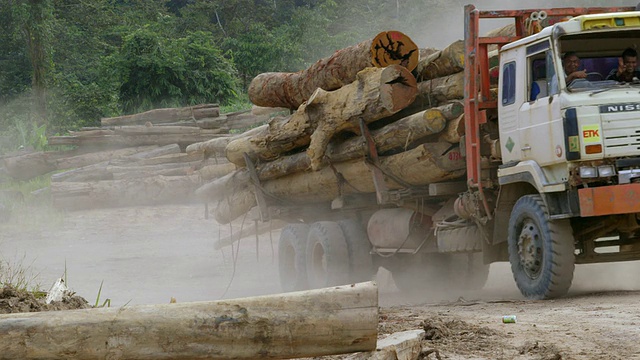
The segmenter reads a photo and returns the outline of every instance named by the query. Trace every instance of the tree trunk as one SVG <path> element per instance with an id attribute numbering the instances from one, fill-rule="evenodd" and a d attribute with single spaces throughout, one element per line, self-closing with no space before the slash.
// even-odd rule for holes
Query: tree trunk
<path id="1" fill-rule="evenodd" d="M 229 163 L 224 164 L 218 164 L 208 165 L 204 166 L 197 171 L 197 174 L 201 177 L 203 181 L 208 181 L 222 177 L 231 173 L 236 170 L 236 165 Z"/>
<path id="2" fill-rule="evenodd" d="M 253 104 L 265 107 L 281 107 L 295 110 L 306 101 L 319 88 L 329 92 L 335 90 L 354 82 L 359 71 L 372 66 L 384 67 L 389 65 L 405 63 L 406 68 L 417 63 L 419 54 L 413 41 L 405 35 L 396 31 L 382 32 L 373 40 L 368 40 L 354 46 L 337 51 L 332 56 L 320 60 L 307 69 L 294 73 L 273 72 L 260 74 L 251 81 L 248 91 L 249 98 Z M 404 45 L 399 43 L 404 40 Z"/>
<path id="3" fill-rule="evenodd" d="M 246 188 L 229 194 L 225 194 L 224 198 L 220 200 L 213 214 L 215 221 L 219 224 L 227 224 L 245 214 L 256 205 L 256 200 L 254 192 Z"/>
<path id="4" fill-rule="evenodd" d="M 181 148 L 185 148 L 193 143 L 202 142 L 221 137 L 228 136 L 224 134 L 216 134 L 201 132 L 196 134 L 168 134 L 162 135 L 158 134 L 122 135 L 88 136 L 55 136 L 49 138 L 49 145 L 74 145 L 89 148 L 93 147 L 97 148 L 102 147 L 113 148 L 152 145 L 156 145 L 161 146 L 173 144 L 178 144 Z"/>
<path id="5" fill-rule="evenodd" d="M 247 153 L 254 160 L 258 159 L 267 161 L 275 159 L 283 153 L 309 144 L 308 152 L 313 168 L 319 168 L 327 144 L 335 132 L 351 129 L 359 129 L 359 119 L 363 119 L 367 122 L 372 122 L 399 111 L 412 102 L 415 96 L 416 86 L 415 80 L 407 69 L 393 64 L 385 69 L 368 68 L 359 73 L 356 81 L 335 91 L 329 92 L 318 89 L 310 99 L 288 118 L 273 119 L 268 126 L 253 136 L 239 139 L 230 142 L 226 149 L 227 159 L 240 166 L 245 166 L 243 154 Z"/>
<path id="6" fill-rule="evenodd" d="M 461 141 L 461 136 L 465 134 L 465 130 L 464 113 L 457 118 L 448 122 L 445 130 L 440 134 L 439 139 L 440 141 L 444 141 L 448 142 L 452 144 L 457 144 Z"/>
<path id="7" fill-rule="evenodd" d="M 302 204 L 331 201 L 340 195 L 356 193 L 375 193 L 375 188 L 371 171 L 363 160 L 353 160 L 334 164 L 334 167 L 346 183 L 339 183 L 337 174 L 329 167 L 316 171 L 299 172 L 264 182 L 262 186 L 268 194 L 293 203 Z M 461 155 L 458 147 L 445 142 L 426 143 L 406 152 L 381 158 L 381 168 L 413 186 L 423 186 L 433 183 L 459 178 L 465 174 L 466 164 Z M 206 193 L 202 187 L 196 193 L 200 199 L 206 196 L 218 197 L 222 194 L 231 194 L 228 201 L 222 200 L 216 214 L 216 220 L 220 223 L 229 223 L 256 205 L 255 197 L 251 195 L 248 184 L 248 172 L 240 170 L 206 185 L 208 187 Z M 398 189 L 404 187 L 387 178 L 385 183 L 389 189 Z M 235 181 L 229 181 L 231 177 Z"/>
<path id="8" fill-rule="evenodd" d="M 172 108 L 154 109 L 141 113 L 116 117 L 106 118 L 101 119 L 101 126 L 120 125 L 141 125 L 148 122 L 154 124 L 173 122 L 184 120 L 207 118 L 214 118 L 220 115 L 218 104 L 203 104 L 195 106 L 179 108 Z"/>
<path id="9" fill-rule="evenodd" d="M 3 350 L 0 357 L 8 359 L 175 359 L 281 359 L 311 357 L 374 350 L 376 346 L 378 319 L 378 290 L 374 282 L 292 293 L 207 302 L 128 306 L 120 308 L 107 308 L 0 315 L 0 346 Z"/>
<path id="10" fill-rule="evenodd" d="M 381 168 L 413 186 L 422 186 L 437 182 L 458 178 L 464 174 L 466 165 L 459 152 L 458 148 L 452 148 L 450 143 L 425 143 L 414 149 L 402 153 L 381 158 Z M 317 172 L 307 172 L 294 174 L 265 182 L 263 186 L 268 193 L 297 203 L 329 201 L 340 195 L 339 185 L 335 174 L 331 168 L 325 168 Z M 347 183 L 342 186 L 342 194 L 357 193 L 375 193 L 371 172 L 363 160 L 355 160 L 347 162 L 334 164 L 337 171 L 342 174 Z M 397 189 L 402 187 L 387 178 L 386 182 L 389 189 Z"/>
<path id="11" fill-rule="evenodd" d="M 419 62 L 415 71 L 417 75 L 416 78 L 419 81 L 424 81 L 446 76 L 459 72 L 464 71 L 464 41 L 459 40 L 451 44 L 441 51 L 434 54 Z"/>
<path id="12" fill-rule="evenodd" d="M 76 210 L 96 208 L 167 204 L 172 203 L 185 203 L 193 200 L 193 193 L 201 183 L 200 177 L 196 175 L 188 176 L 156 176 L 142 179 L 126 180 L 108 180 L 90 183 L 64 182 L 52 182 L 51 190 L 54 207 L 70 210 Z"/>
<path id="13" fill-rule="evenodd" d="M 378 153 L 382 154 L 389 151 L 402 148 L 418 139 L 441 132 L 448 120 L 463 113 L 463 105 L 459 102 L 454 102 L 443 106 L 426 110 L 403 118 L 371 132 Z M 275 160 L 257 165 L 257 173 L 261 181 L 266 181 L 294 173 L 308 170 L 310 166 L 310 158 L 303 152 L 292 155 L 283 156 Z M 359 136 L 355 136 L 342 141 L 330 143 L 327 150 L 327 157 L 331 163 L 342 162 L 365 156 L 364 140 Z"/>

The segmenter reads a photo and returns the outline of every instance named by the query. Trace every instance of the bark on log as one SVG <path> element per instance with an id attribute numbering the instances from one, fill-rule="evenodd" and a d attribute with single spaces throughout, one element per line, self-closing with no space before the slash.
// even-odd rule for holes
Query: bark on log
<path id="1" fill-rule="evenodd" d="M 429 97 L 436 100 L 438 104 L 445 103 L 452 100 L 463 99 L 464 97 L 464 72 L 459 72 L 452 75 L 433 79 L 428 81 L 418 83 L 419 92 L 428 94 Z"/>
<path id="2" fill-rule="evenodd" d="M 51 190 L 54 207 L 70 210 L 76 210 L 96 208 L 181 203 L 185 203 L 193 200 L 193 193 L 201 183 L 200 177 L 196 175 L 188 176 L 156 176 L 142 179 L 126 180 L 108 180 L 90 183 L 64 182 L 52 182 Z"/>
<path id="3" fill-rule="evenodd" d="M 118 172 L 113 172 L 112 175 L 113 180 L 138 179 L 151 177 L 158 176 L 182 176 L 193 175 L 196 171 L 196 166 L 191 166 L 183 164 L 182 167 L 162 169 L 156 170 L 132 169 L 126 169 L 126 171 Z"/>
<path id="4" fill-rule="evenodd" d="M 219 224 L 227 224 L 245 214 L 256 205 L 255 193 L 247 188 L 226 195 L 224 199 L 220 200 L 213 214 L 215 221 Z"/>
<path id="5" fill-rule="evenodd" d="M 406 152 L 381 158 L 381 167 L 390 173 L 410 184 L 416 186 L 427 185 L 431 183 L 458 178 L 464 174 L 466 165 L 459 152 L 458 148 L 452 148 L 450 143 L 426 143 Z M 268 193 L 295 202 L 309 202 L 328 201 L 333 199 L 339 195 L 338 181 L 332 169 L 326 168 L 316 172 L 307 172 L 294 174 L 265 182 L 263 186 Z M 374 193 L 375 189 L 369 167 L 361 160 L 334 164 L 335 167 L 351 185 L 345 185 L 342 190 L 346 193 Z M 386 182 L 389 189 L 397 189 L 402 186 L 388 179 Z"/>
<path id="6" fill-rule="evenodd" d="M 434 54 L 419 62 L 415 71 L 417 81 L 424 81 L 450 75 L 464 70 L 464 41 L 458 40 L 439 52 Z"/>
<path id="7" fill-rule="evenodd" d="M 175 122 L 182 120 L 196 119 L 218 117 L 220 114 L 218 104 L 203 104 L 201 105 L 179 108 L 170 108 L 156 109 L 136 114 L 101 119 L 101 126 L 120 125 L 140 125 L 149 122 L 153 124 Z"/>
<path id="8" fill-rule="evenodd" d="M 441 132 L 448 121 L 462 114 L 464 108 L 462 102 L 455 102 L 439 107 L 430 109 L 411 115 L 371 132 L 378 153 L 382 154 L 400 148 L 416 139 L 420 139 Z M 281 157 L 273 161 L 257 165 L 257 173 L 261 181 L 273 179 L 297 172 L 308 170 L 310 166 L 310 160 L 305 152 Z M 352 137 L 342 141 L 330 143 L 327 150 L 327 158 L 333 163 L 351 160 L 365 155 L 364 143 L 361 137 Z"/>
<path id="9" fill-rule="evenodd" d="M 448 142 L 452 144 L 457 144 L 460 142 L 461 136 L 465 134 L 465 130 L 464 113 L 457 118 L 448 122 L 446 127 L 444 131 L 439 135 L 439 141 L 444 141 Z"/>
<path id="10" fill-rule="evenodd" d="M 205 151 L 204 152 L 206 158 L 219 155 L 224 156 L 226 147 L 231 141 L 242 138 L 252 136 L 261 132 L 269 126 L 267 125 L 262 125 L 241 134 L 233 136 L 229 136 L 221 137 L 205 141 L 192 144 L 186 147 L 186 153 Z"/>
<path id="11" fill-rule="evenodd" d="M 211 165 L 207 165 L 197 170 L 197 174 L 201 177 L 203 181 L 208 181 L 222 177 L 228 175 L 236 170 L 236 166 L 230 162 L 225 164 Z"/>
<path id="12" fill-rule="evenodd" d="M 132 136 L 141 135 L 190 135 L 213 134 L 219 134 L 223 131 L 219 129 L 202 129 L 198 127 L 184 126 L 121 126 L 116 128 L 112 131 L 114 135 Z"/>
<path id="13" fill-rule="evenodd" d="M 27 180 L 37 176 L 43 175 L 55 170 L 59 170 L 83 167 L 92 164 L 112 159 L 129 156 L 143 151 L 147 151 L 157 146 L 144 146 L 142 147 L 136 147 L 88 153 L 78 155 L 78 151 L 46 152 L 40 152 L 17 156 L 4 158 L 3 162 L 7 172 L 10 176 L 18 180 Z"/>
<path id="14" fill-rule="evenodd" d="M 354 160 L 333 165 L 346 181 L 346 184 L 339 184 L 338 178 L 331 168 L 325 168 L 315 172 L 301 172 L 264 182 L 262 186 L 266 192 L 277 197 L 294 203 L 305 204 L 330 201 L 340 195 L 355 193 L 375 193 L 375 188 L 369 167 L 361 160 Z M 437 182 L 460 178 L 465 174 L 466 164 L 460 153 L 459 148 L 445 142 L 426 143 L 406 152 L 381 158 L 381 167 L 387 172 L 392 174 L 413 186 L 422 186 Z M 242 187 L 239 180 L 233 192 L 238 194 L 234 200 L 240 200 L 234 204 L 230 202 L 221 201 L 222 206 L 216 213 L 216 222 L 227 223 L 234 220 L 239 216 L 247 212 L 255 205 L 255 197 L 249 196 L 250 191 L 246 184 Z M 397 189 L 403 187 L 391 180 L 385 179 L 388 189 Z M 235 173 L 229 176 L 240 176 Z M 220 183 L 225 182 L 220 179 Z"/>
<path id="15" fill-rule="evenodd" d="M 115 148 L 151 145 L 156 145 L 160 146 L 172 144 L 178 144 L 182 149 L 194 143 L 207 141 L 216 138 L 229 136 L 225 134 L 217 134 L 201 133 L 199 134 L 184 134 L 148 135 L 144 134 L 136 135 L 126 135 L 84 136 L 80 137 L 74 136 L 54 136 L 49 138 L 49 145 L 74 145 L 86 148 L 96 147 L 101 148 Z"/>
<path id="16" fill-rule="evenodd" d="M 242 168 L 223 176 L 200 187 L 195 192 L 195 196 L 199 199 L 206 201 L 220 201 L 235 193 L 240 192 L 247 189 L 250 177 L 247 168 Z"/>
<path id="17" fill-rule="evenodd" d="M 361 118 L 368 122 L 372 122 L 399 111 L 411 103 L 415 97 L 416 91 L 415 79 L 405 67 L 393 65 L 383 69 L 368 68 L 358 73 L 356 81 L 335 91 L 329 92 L 318 89 L 310 99 L 288 118 L 274 118 L 268 126 L 253 136 L 239 139 L 230 142 L 226 149 L 227 159 L 240 166 L 245 166 L 243 154 L 247 153 L 253 160 L 272 160 L 284 153 L 309 144 L 309 155 L 312 165 L 319 167 L 327 144 L 333 134 L 339 131 L 359 128 L 358 122 Z"/>
<path id="18" fill-rule="evenodd" d="M 369 282 L 315 290 L 220 301 L 129 306 L 120 308 L 107 308 L 0 315 L 0 358 L 7 359 L 210 359 L 280 359 L 310 357 L 374 350 L 376 346 L 378 319 L 378 291 L 375 283 Z"/>
<path id="19" fill-rule="evenodd" d="M 328 91 L 336 90 L 355 81 L 358 72 L 368 67 L 377 66 L 371 57 L 374 52 L 381 63 L 387 61 L 391 64 L 398 64 L 404 60 L 408 64 L 417 63 L 419 54 L 415 45 L 405 34 L 393 31 L 379 34 L 382 38 L 381 42 L 376 43 L 372 40 L 364 41 L 354 46 L 339 50 L 329 57 L 320 60 L 307 69 L 294 73 L 273 72 L 260 74 L 251 81 L 248 91 L 249 98 L 253 104 L 265 107 L 281 107 L 296 110 L 303 103 L 319 88 Z M 397 38 L 403 38 L 409 39 L 404 47 L 398 45 Z"/>

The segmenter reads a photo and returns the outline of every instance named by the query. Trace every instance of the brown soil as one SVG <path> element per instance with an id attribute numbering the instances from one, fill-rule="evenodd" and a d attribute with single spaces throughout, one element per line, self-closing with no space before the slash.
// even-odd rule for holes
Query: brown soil
<path id="1" fill-rule="evenodd" d="M 8 285 L 0 289 L 0 314 L 21 313 L 32 312 L 65 310 L 84 309 L 91 307 L 85 299 L 72 293 L 68 293 L 64 295 L 61 301 L 54 301 L 47 305 L 43 298 L 47 294 L 30 292 L 18 289 Z"/>
<path id="2" fill-rule="evenodd" d="M 179 302 L 207 301 L 280 292 L 277 263 L 277 233 L 242 240 L 234 249 L 214 250 L 213 243 L 230 232 L 230 226 L 219 226 L 205 217 L 202 204 L 95 210 L 47 215 L 36 209 L 5 224 L 0 224 L 0 254 L 5 260 L 26 255 L 25 263 L 31 265 L 40 276 L 42 289 L 67 272 L 71 289 L 93 302 L 104 279 L 100 303 L 109 296 L 112 306 L 166 303 L 174 296 Z M 398 331 L 424 329 L 428 335 L 422 342 L 424 359 L 501 359 L 542 360 L 640 359 L 640 266 L 637 262 L 577 266 L 572 288 L 565 298 L 548 301 L 527 301 L 518 293 L 507 263 L 492 264 L 487 286 L 480 291 L 440 292 L 427 287 L 422 295 L 407 297 L 398 291 L 386 272 L 378 272 L 380 311 L 379 334 L 381 338 Z M 38 300 L 3 289 L 0 303 L 28 311 L 46 308 Z M 515 315 L 518 322 L 504 324 L 501 318 L 506 315 Z M 343 359 L 346 355 L 323 358 Z M 243 226 L 254 226 L 251 221 Z"/>

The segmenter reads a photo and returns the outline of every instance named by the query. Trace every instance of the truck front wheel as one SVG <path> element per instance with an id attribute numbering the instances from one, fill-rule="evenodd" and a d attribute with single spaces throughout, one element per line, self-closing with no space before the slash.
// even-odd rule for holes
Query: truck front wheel
<path id="1" fill-rule="evenodd" d="M 530 299 L 547 299 L 560 297 L 566 294 L 571 284 L 575 265 L 575 257 L 574 252 L 575 246 L 571 226 L 569 220 L 550 221 L 547 216 L 546 207 L 540 195 L 527 195 L 520 198 L 515 204 L 509 221 L 508 242 L 509 258 L 515 282 L 523 295 Z"/>

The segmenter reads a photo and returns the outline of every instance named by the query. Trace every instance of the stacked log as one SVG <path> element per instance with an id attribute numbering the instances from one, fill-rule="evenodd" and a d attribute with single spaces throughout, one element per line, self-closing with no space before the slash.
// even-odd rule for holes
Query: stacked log
<path id="1" fill-rule="evenodd" d="M 255 127 L 271 118 L 274 111 L 266 109 L 255 115 L 249 110 L 220 115 L 218 105 L 206 104 L 187 108 L 157 109 L 138 114 L 102 119 L 103 126 L 72 131 L 68 136 L 49 137 L 49 145 L 73 145 L 76 149 L 60 151 L 20 153 L 0 158 L 0 167 L 4 173 L 18 180 L 25 180 L 51 173 L 51 194 L 54 206 L 68 210 L 89 208 L 185 202 L 193 200 L 195 189 L 207 182 L 223 176 L 237 168 L 224 157 L 224 149 L 232 137 L 228 131 Z"/>
<path id="2" fill-rule="evenodd" d="M 197 198 L 209 201 L 219 201 L 213 215 L 220 224 L 228 223 L 251 210 L 257 203 L 256 191 L 267 194 L 266 199 L 278 199 L 292 205 L 326 204 L 338 197 L 351 194 L 375 194 L 376 188 L 374 184 L 368 150 L 360 126 L 367 127 L 379 158 L 375 166 L 382 170 L 385 186 L 390 190 L 412 187 L 425 187 L 432 183 L 461 180 L 465 177 L 466 166 L 460 147 L 461 138 L 464 134 L 464 51 L 462 41 L 456 41 L 444 49 L 423 51 L 429 55 L 419 60 L 413 74 L 397 65 L 392 65 L 382 69 L 370 67 L 361 70 L 351 82 L 331 91 L 319 87 L 290 115 L 273 118 L 269 124 L 230 139 L 224 149 L 227 159 L 238 166 L 238 170 L 201 186 L 196 192 Z M 211 140 L 207 150 L 218 155 L 223 150 L 221 141 Z M 267 94 L 263 93 L 261 99 L 281 96 L 275 91 Z M 277 106 L 291 107 L 297 103 L 277 104 Z M 276 106 L 263 103 L 255 103 L 261 106 Z M 288 92 L 303 91 L 297 88 Z M 322 71 L 314 68 L 315 74 Z"/>
<path id="3" fill-rule="evenodd" d="M 419 53 L 417 46 L 409 37 L 398 31 L 389 31 L 378 34 L 375 38 L 335 52 L 332 56 L 320 60 L 307 69 L 294 73 L 286 73 L 276 72 L 259 74 L 251 82 L 248 91 L 249 99 L 256 105 L 264 107 L 282 107 L 295 110 L 306 101 L 319 89 L 327 91 L 336 90 L 355 81 L 357 74 L 365 68 L 374 66 L 381 67 L 397 64 L 406 67 L 410 72 L 417 65 Z"/>

